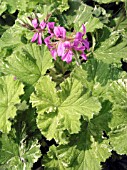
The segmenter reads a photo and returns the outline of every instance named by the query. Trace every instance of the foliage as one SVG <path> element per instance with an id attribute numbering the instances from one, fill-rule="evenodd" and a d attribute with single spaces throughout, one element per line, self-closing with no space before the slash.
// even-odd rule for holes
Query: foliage
<path id="1" fill-rule="evenodd" d="M 26 170 L 35 169 L 36 162 L 42 161 L 40 166 L 47 170 L 102 170 L 106 161 L 115 152 L 121 156 L 127 154 L 127 95 L 127 76 L 125 71 L 127 66 L 127 0 L 96 0 L 92 1 L 84 0 L 60 0 L 56 1 L 50 0 L 25 0 L 21 1 L 7 0 L 0 0 L 0 85 L 0 170 Z"/>

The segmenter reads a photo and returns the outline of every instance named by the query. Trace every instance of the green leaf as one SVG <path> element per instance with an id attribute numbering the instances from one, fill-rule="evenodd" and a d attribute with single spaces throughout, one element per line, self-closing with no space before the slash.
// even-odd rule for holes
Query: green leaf
<path id="1" fill-rule="evenodd" d="M 112 114 L 112 118 L 110 123 L 109 124 L 110 129 L 111 127 L 111 131 L 109 132 L 110 140 L 112 146 L 115 151 L 119 154 L 127 154 L 127 147 L 126 143 L 127 135 L 127 115 L 126 117 L 127 109 L 127 95 L 126 97 L 127 89 L 127 79 L 120 79 L 117 81 L 115 81 L 110 84 L 110 87 L 107 92 L 107 98 L 113 103 Z"/>
<path id="2" fill-rule="evenodd" d="M 8 57 L 7 61 L 3 67 L 3 72 L 8 72 L 14 75 L 19 79 L 24 82 L 28 84 L 34 84 L 40 77 L 46 73 L 47 69 L 48 69 L 53 66 L 52 62 L 52 58 L 50 53 L 48 49 L 44 46 L 39 47 L 38 45 L 34 44 L 28 44 L 23 48 L 19 49 L 13 53 L 10 57 Z"/>
<path id="3" fill-rule="evenodd" d="M 92 9 L 93 9 L 92 7 L 87 5 L 80 1 L 76 0 L 71 0 L 73 1 L 69 1 L 69 6 L 70 6 L 69 10 L 67 10 L 65 15 L 63 14 L 62 18 L 61 18 L 65 24 L 71 25 L 74 24 L 74 28 L 76 31 L 80 31 L 78 30 L 81 29 L 82 24 L 86 23 L 92 15 Z"/>
<path id="4" fill-rule="evenodd" d="M 88 32 L 94 32 L 95 29 L 99 29 L 103 27 L 103 24 L 99 19 L 92 16 L 85 24 L 87 33 Z"/>
<path id="5" fill-rule="evenodd" d="M 15 25 L 6 30 L 3 34 L 0 40 L 0 48 L 8 47 L 15 48 L 20 45 L 23 45 L 24 43 L 22 40 L 23 31 L 26 29 L 22 27 L 15 24 Z"/>
<path id="6" fill-rule="evenodd" d="M 49 6 L 51 5 L 52 7 L 51 8 L 52 12 L 56 12 L 57 14 L 58 10 L 61 14 L 64 10 L 65 11 L 69 8 L 68 1 L 69 0 L 58 0 L 54 2 L 54 0 L 46 0 L 48 1 L 43 0 L 40 2 L 44 5 Z"/>
<path id="7" fill-rule="evenodd" d="M 62 12 L 67 10 L 69 8 L 68 1 L 69 0 L 57 0 L 55 3 L 56 6 L 57 4 L 57 8 L 56 9 L 60 11 L 62 14 Z M 52 2 L 54 2 L 53 0 Z"/>
<path id="8" fill-rule="evenodd" d="M 7 2 L 3 1 L 1 2 L 0 0 L 1 5 L 0 3 L 0 16 L 5 10 L 6 12 L 7 6 Z"/>
<path id="9" fill-rule="evenodd" d="M 100 142 L 103 141 L 104 137 L 106 140 L 108 136 L 108 131 L 109 133 L 111 129 L 110 128 L 109 123 L 111 122 L 112 118 L 112 103 L 107 100 L 103 102 L 102 103 L 102 108 L 99 113 L 98 115 L 94 115 L 93 119 L 91 119 L 91 121 L 89 123 L 89 128 L 91 133 L 94 137 L 96 141 Z"/>
<path id="10" fill-rule="evenodd" d="M 19 80 L 14 80 L 14 77 L 12 76 L 6 76 L 4 77 L 0 77 L 0 94 L 1 98 L 0 103 L 0 131 L 5 132 L 3 133 L 8 133 L 11 129 L 11 122 L 8 120 L 14 118 L 16 114 L 16 110 L 17 110 L 15 106 L 17 104 L 20 102 L 19 96 L 22 94 L 23 94 L 23 84 L 18 81 Z"/>
<path id="11" fill-rule="evenodd" d="M 108 39 L 106 39 L 103 43 L 102 41 L 100 47 L 95 50 L 93 54 L 94 54 L 95 58 L 96 58 L 103 61 L 103 62 L 111 64 L 109 63 L 120 63 L 120 59 L 122 58 L 126 58 L 127 44 L 127 43 L 125 39 L 126 38 L 121 37 L 121 35 L 116 32 L 113 32 Z"/>
<path id="12" fill-rule="evenodd" d="M 89 91 L 91 95 L 98 97 L 103 97 L 101 96 L 105 95 L 106 88 L 109 86 L 109 82 L 115 80 L 117 80 L 121 75 L 121 73 L 119 69 L 114 65 L 110 65 L 101 61 L 99 61 L 95 59 L 88 59 L 88 61 L 84 64 L 82 64 L 82 67 L 78 67 L 74 69 L 71 76 L 75 78 L 82 83 L 83 86 Z"/>
<path id="13" fill-rule="evenodd" d="M 36 93 L 35 94 L 33 93 L 31 97 L 32 105 L 33 107 L 37 106 L 37 110 L 38 114 L 43 114 L 45 112 L 52 112 L 56 110 L 59 104 L 59 98 L 58 100 L 55 87 L 55 83 L 51 81 L 51 78 L 47 76 L 47 77 L 40 78 L 40 79 L 36 85 L 35 84 L 35 89 Z"/>
<path id="14" fill-rule="evenodd" d="M 86 122 L 85 126 L 82 127 L 82 131 L 77 135 L 73 135 L 71 138 L 70 143 L 66 145 L 62 145 L 57 147 L 52 146 L 49 151 L 47 155 L 45 156 L 44 161 L 45 169 L 48 170 L 66 170 L 64 169 L 71 170 L 82 170 L 86 169 L 91 170 L 89 169 L 99 170 L 101 169 L 100 162 L 103 162 L 111 155 L 109 146 L 108 141 L 104 140 L 100 143 L 96 142 L 93 137 L 89 132 L 89 129 Z"/>
<path id="15" fill-rule="evenodd" d="M 22 3 L 21 1 L 7 0 L 7 4 L 8 10 L 9 13 L 13 13 L 17 10 L 22 11 L 26 11 L 26 10 L 29 0 L 22 0 Z"/>
<path id="16" fill-rule="evenodd" d="M 33 141 L 30 145 L 30 142 L 28 146 L 26 143 L 26 141 L 20 141 L 20 144 L 18 144 L 13 138 L 6 136 L 8 135 L 3 134 L 1 138 L 0 137 L 0 141 L 2 145 L 2 146 L 0 150 L 0 169 L 5 170 L 12 170 L 25 169 L 23 170 L 31 169 L 33 165 L 34 161 L 35 163 L 41 155 L 40 150 L 40 145 L 36 142 L 38 141 Z"/>
<path id="17" fill-rule="evenodd" d="M 43 134 L 50 140 L 54 137 L 56 141 L 59 141 L 58 134 L 61 133 L 60 130 L 62 131 L 66 129 L 67 129 L 69 133 L 74 134 L 72 133 L 77 133 L 79 132 L 81 123 L 80 122 L 81 115 L 83 115 L 85 120 L 86 118 L 91 119 L 95 113 L 96 115 L 100 109 L 100 104 L 97 99 L 86 95 L 87 94 L 82 94 L 83 92 L 83 87 L 80 82 L 74 79 L 68 79 L 64 82 L 61 85 L 61 89 L 57 93 L 55 87 L 55 83 L 51 81 L 49 77 L 43 77 L 43 78 L 39 80 L 35 87 L 35 94 L 32 94 L 31 99 L 32 105 L 37 107 L 38 118 L 37 121 L 38 126 Z"/>
<path id="18" fill-rule="evenodd" d="M 124 2 L 126 0 L 94 0 L 97 2 L 101 4 L 102 3 L 106 4 L 114 2 Z"/>

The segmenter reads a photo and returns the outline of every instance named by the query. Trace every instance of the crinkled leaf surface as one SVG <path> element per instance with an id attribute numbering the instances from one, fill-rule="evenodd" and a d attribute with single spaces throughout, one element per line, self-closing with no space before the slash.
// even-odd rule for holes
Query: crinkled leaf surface
<path id="1" fill-rule="evenodd" d="M 106 63 L 120 63 L 121 58 L 126 58 L 127 44 L 127 42 L 125 38 L 121 38 L 119 34 L 114 32 L 114 33 L 111 34 L 110 37 L 103 42 L 102 41 L 100 47 L 95 50 L 93 54 L 94 54 L 94 57 L 100 60 L 101 60 Z"/>
<path id="2" fill-rule="evenodd" d="M 114 65 L 110 65 L 101 61 L 99 61 L 95 59 L 89 59 L 86 63 L 81 66 L 83 67 L 77 67 L 72 73 L 72 77 L 76 78 L 79 81 L 88 89 L 93 96 L 97 96 L 103 97 L 101 96 L 105 95 L 106 88 L 109 86 L 109 82 L 113 80 L 117 80 L 121 75 L 121 73 L 119 69 Z"/>
<path id="3" fill-rule="evenodd" d="M 31 144 L 27 145 L 25 141 L 21 141 L 19 145 L 13 138 L 6 136 L 8 135 L 3 134 L 1 138 L 0 139 L 1 144 L 0 153 L 0 169 L 5 170 L 17 170 L 21 169 L 23 170 L 27 170 L 32 168 L 34 162 L 36 162 L 41 155 L 40 150 L 40 145 L 36 142 L 38 141 L 33 141 Z"/>
<path id="4" fill-rule="evenodd" d="M 22 83 L 17 80 L 14 80 L 14 76 L 3 76 L 5 77 L 0 77 L 0 108 L 0 131 L 5 132 L 3 133 L 8 133 L 11 129 L 11 122 L 8 120 L 14 118 L 16 114 L 16 110 L 17 110 L 15 106 L 17 104 L 20 102 L 19 96 L 23 94 L 23 87 L 24 87 Z"/>
<path id="5" fill-rule="evenodd" d="M 92 16 L 91 17 L 85 24 L 86 28 L 86 32 L 94 32 L 95 29 L 99 29 L 103 27 L 103 24 L 99 19 Z"/>
<path id="6" fill-rule="evenodd" d="M 8 72 L 14 75 L 19 79 L 24 82 L 28 84 L 34 84 L 40 77 L 46 73 L 47 69 L 53 66 L 52 62 L 52 58 L 50 53 L 48 49 L 47 48 L 43 46 L 39 47 L 38 45 L 34 44 L 29 44 L 24 47 L 25 48 L 20 48 L 16 51 L 10 56 L 8 57 L 7 62 L 4 63 L 3 67 L 3 71 L 5 72 L 9 71 Z"/>
<path id="7" fill-rule="evenodd" d="M 23 31 L 26 29 L 16 24 L 13 24 L 15 25 L 11 27 L 5 31 L 0 39 L 0 48 L 11 47 L 11 48 L 15 48 L 20 45 L 23 45 L 24 43 L 22 36 L 23 36 Z"/>
<path id="8" fill-rule="evenodd" d="M 44 168 L 47 170 L 85 170 L 83 169 L 91 170 L 89 169 L 100 170 L 101 168 L 100 163 L 101 161 L 105 161 L 110 155 L 110 148 L 108 143 L 106 140 L 102 140 L 104 141 L 100 143 L 96 142 L 90 133 L 89 128 L 87 122 L 82 128 L 82 132 L 81 132 L 77 135 L 72 136 L 69 144 L 57 147 L 52 146 L 49 151 L 47 155 L 45 156 L 44 163 L 46 167 Z"/>
<path id="9" fill-rule="evenodd" d="M 14 0 L 7 0 L 7 5 L 9 13 L 13 13 L 17 10 L 22 11 L 26 11 L 26 10 L 29 0 L 16 1 Z"/>
<path id="10" fill-rule="evenodd" d="M 123 154 L 127 154 L 127 79 L 120 79 L 117 81 L 112 82 L 109 89 L 108 88 L 107 98 L 113 103 L 112 114 L 112 118 L 110 123 L 109 124 L 109 128 L 110 126 L 111 130 L 109 133 L 111 145 L 114 147 L 112 148 L 118 152 L 116 153 Z"/>
<path id="11" fill-rule="evenodd" d="M 65 24 L 71 25 L 74 24 L 74 27 L 76 31 L 79 31 L 80 27 L 81 29 L 82 24 L 83 24 L 88 21 L 88 19 L 92 16 L 92 12 L 91 12 L 93 8 L 87 5 L 80 1 L 76 0 L 71 0 L 73 1 L 69 1 L 69 6 L 70 6 L 69 10 L 66 11 L 66 15 L 64 15 L 63 14 L 62 19 Z"/>
<path id="12" fill-rule="evenodd" d="M 52 139 L 53 137 L 57 140 L 58 140 L 56 136 L 58 136 L 57 133 L 60 133 L 59 127 L 62 131 L 66 129 L 71 133 L 77 133 L 79 132 L 81 123 L 80 122 L 81 115 L 83 115 L 85 119 L 86 118 L 91 119 L 95 113 L 98 113 L 100 109 L 100 104 L 96 98 L 88 96 L 84 94 L 82 94 L 83 92 L 83 88 L 82 84 L 75 79 L 68 79 L 63 83 L 61 85 L 61 90 L 57 92 L 56 91 L 55 87 L 55 83 L 52 82 L 49 77 L 44 77 L 36 84 L 35 89 L 35 94 L 32 94 L 31 99 L 32 105 L 37 107 L 38 117 L 37 121 L 38 125 L 38 126 L 42 132 L 48 139 Z"/>

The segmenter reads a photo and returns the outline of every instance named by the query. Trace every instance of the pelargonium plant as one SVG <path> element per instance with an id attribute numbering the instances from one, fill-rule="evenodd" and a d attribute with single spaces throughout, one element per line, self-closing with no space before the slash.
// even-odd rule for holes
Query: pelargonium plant
<path id="1" fill-rule="evenodd" d="M 49 170 L 107 170 L 111 169 L 127 170 L 127 73 L 127 4 L 126 0 L 95 0 L 91 1 L 87 0 L 61 0 L 56 1 L 48 0 L 37 0 L 9 1 L 1 0 L 0 13 L 0 87 L 0 170 L 36 170 L 40 169 Z"/>

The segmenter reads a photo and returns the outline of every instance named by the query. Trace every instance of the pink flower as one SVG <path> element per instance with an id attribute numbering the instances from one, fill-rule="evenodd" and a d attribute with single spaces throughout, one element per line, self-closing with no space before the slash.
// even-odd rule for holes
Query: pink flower
<path id="1" fill-rule="evenodd" d="M 34 28 L 37 28 L 38 24 L 38 20 L 36 18 L 32 20 L 32 24 Z"/>
<path id="2" fill-rule="evenodd" d="M 59 27 L 54 27 L 54 33 L 57 38 L 65 38 L 66 36 L 66 31 L 64 27 L 57 26 Z"/>
<path id="3" fill-rule="evenodd" d="M 85 59 L 86 59 L 86 55 L 84 54 L 84 50 L 89 50 L 89 43 L 87 39 L 83 39 L 83 37 L 86 33 L 86 29 L 84 25 L 82 25 L 83 31 L 83 33 L 79 32 L 78 31 L 75 37 L 73 46 L 74 50 L 82 52 L 81 56 Z"/>
<path id="4" fill-rule="evenodd" d="M 42 20 L 40 24 L 38 24 L 38 20 L 36 18 L 32 20 L 32 24 L 34 28 L 35 33 L 32 38 L 31 41 L 31 42 L 35 42 L 38 38 L 38 44 L 41 45 L 42 43 L 42 35 L 43 31 L 45 28 L 46 27 L 46 23 L 43 21 Z"/>
<path id="5" fill-rule="evenodd" d="M 56 26 L 54 28 L 54 22 L 52 22 L 47 24 L 48 29 L 48 33 L 50 33 L 50 36 L 46 37 L 44 40 L 45 43 L 49 49 L 53 58 L 56 60 L 57 55 L 58 56 L 61 57 L 62 60 L 67 62 L 68 63 L 72 62 L 72 58 L 76 53 L 80 55 L 84 60 L 88 60 L 87 59 L 86 55 L 84 51 L 89 49 L 89 44 L 88 40 L 83 38 L 86 33 L 86 29 L 84 25 L 82 26 L 83 30 L 83 32 L 77 32 L 75 36 L 67 37 L 66 36 L 66 29 L 64 27 Z M 75 59 L 78 60 L 77 56 L 76 55 Z"/>
<path id="6" fill-rule="evenodd" d="M 53 32 L 55 23 L 54 22 L 50 22 L 47 24 L 48 32 L 48 33 L 52 34 L 51 35 L 55 33 Z"/>
<path id="7" fill-rule="evenodd" d="M 61 58 L 62 60 L 68 62 L 66 63 L 70 63 L 72 60 L 72 56 L 74 55 L 72 51 L 71 43 L 69 41 L 65 41 L 63 44 L 64 48 L 64 51 Z"/>

